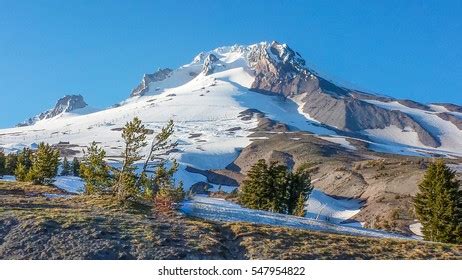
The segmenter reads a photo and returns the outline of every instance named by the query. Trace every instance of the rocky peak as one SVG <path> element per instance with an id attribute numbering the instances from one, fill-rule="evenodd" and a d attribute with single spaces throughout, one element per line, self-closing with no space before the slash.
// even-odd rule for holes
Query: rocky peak
<path id="1" fill-rule="evenodd" d="M 173 71 L 173 70 L 169 68 L 165 68 L 161 69 L 161 68 L 155 72 L 151 74 L 144 74 L 144 75 L 141 82 L 137 87 L 133 89 L 130 96 L 132 97 L 137 96 L 142 96 L 146 94 L 149 90 L 149 84 L 152 82 L 156 82 L 164 80 L 170 76 Z"/>
<path id="2" fill-rule="evenodd" d="M 51 109 L 41 113 L 32 118 L 31 118 L 26 121 L 22 123 L 18 124 L 18 126 L 26 126 L 35 124 L 38 121 L 55 117 L 63 113 L 71 112 L 80 109 L 84 108 L 88 106 L 84 99 L 82 95 L 66 95 L 58 100 L 55 106 Z"/>
<path id="3" fill-rule="evenodd" d="M 69 112 L 86 107 L 87 105 L 82 95 L 67 95 L 57 101 L 57 103 L 54 108 L 50 113 L 50 115 L 54 115 L 52 117 L 64 112 Z"/>
<path id="4" fill-rule="evenodd" d="M 213 54 L 208 54 L 205 58 L 202 70 L 202 72 L 204 75 L 208 75 L 213 73 L 215 68 L 215 63 L 220 60 Z"/>
<path id="5" fill-rule="evenodd" d="M 287 68 L 291 68 L 292 71 L 300 72 L 304 72 L 308 69 L 305 69 L 305 60 L 301 57 L 299 53 L 294 51 L 286 44 L 282 44 L 278 42 L 274 41 L 268 46 L 267 51 L 271 58 L 277 63 L 281 64 Z"/>

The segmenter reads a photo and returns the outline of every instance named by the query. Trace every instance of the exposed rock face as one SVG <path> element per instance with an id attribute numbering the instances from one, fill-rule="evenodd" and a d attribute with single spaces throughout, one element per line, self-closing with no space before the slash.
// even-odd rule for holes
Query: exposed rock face
<path id="1" fill-rule="evenodd" d="M 418 109 L 422 110 L 431 111 L 431 108 L 428 106 L 424 104 L 419 103 L 412 100 L 399 100 L 398 102 L 401 104 L 406 106 L 410 108 Z"/>
<path id="2" fill-rule="evenodd" d="M 130 96 L 142 96 L 148 92 L 149 90 L 149 85 L 151 82 L 162 81 L 169 77 L 173 70 L 168 68 L 163 68 L 165 69 L 160 69 L 155 72 L 151 74 L 145 74 L 140 84 L 134 89 L 132 91 Z"/>
<path id="3" fill-rule="evenodd" d="M 441 113 L 438 113 L 438 116 L 443 119 L 447 121 L 449 121 L 455 125 L 461 130 L 462 130 L 462 119 L 457 117 L 452 114 L 445 112 Z"/>
<path id="4" fill-rule="evenodd" d="M 402 129 L 410 127 L 417 132 L 420 141 L 427 146 L 436 147 L 440 146 L 439 140 L 428 132 L 417 122 L 405 113 L 395 110 L 391 111 L 349 96 L 341 98 L 322 92 L 315 94 L 306 94 L 303 99 L 304 103 L 303 111 L 308 112 L 310 116 L 324 123 L 335 127 L 339 129 L 353 132 L 357 132 L 367 129 L 383 129 L 389 126 L 393 125 Z"/>
<path id="5" fill-rule="evenodd" d="M 215 68 L 215 63 L 220 60 L 215 56 L 216 55 L 210 54 L 205 58 L 204 63 L 202 70 L 202 73 L 205 75 L 209 75 L 213 73 Z"/>
<path id="6" fill-rule="evenodd" d="M 58 100 L 54 108 L 41 113 L 38 115 L 22 123 L 18 124 L 18 126 L 26 126 L 35 124 L 38 121 L 55 117 L 63 113 L 70 112 L 87 107 L 87 103 L 84 100 L 83 96 L 79 95 L 67 95 L 62 98 Z"/>
<path id="7" fill-rule="evenodd" d="M 441 106 L 445 107 L 448 110 L 452 112 L 455 112 L 462 113 L 462 106 L 456 105 L 457 104 L 445 103 L 434 103 L 432 104 Z"/>
<path id="8" fill-rule="evenodd" d="M 303 111 L 322 123 L 344 131 L 353 132 L 359 132 L 365 129 L 382 129 L 394 125 L 400 128 L 411 127 L 417 132 L 421 142 L 427 146 L 436 147 L 441 146 L 438 138 L 432 135 L 427 131 L 416 121 L 406 114 L 400 111 L 391 111 L 366 102 L 361 99 L 374 99 L 382 101 L 391 101 L 392 99 L 375 97 L 374 95 L 355 91 L 337 85 L 321 77 L 313 71 L 305 67 L 305 62 L 299 55 L 284 44 L 273 42 L 266 48 L 266 53 L 262 51 L 253 66 L 256 77 L 251 88 L 256 91 L 267 94 L 275 94 L 297 99 L 303 103 Z M 413 108 L 428 110 L 428 106 L 408 100 L 399 100 L 403 105 Z"/>

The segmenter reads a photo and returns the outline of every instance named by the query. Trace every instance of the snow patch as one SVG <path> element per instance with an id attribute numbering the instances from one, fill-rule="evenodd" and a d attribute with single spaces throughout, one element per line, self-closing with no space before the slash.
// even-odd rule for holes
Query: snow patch
<path id="1" fill-rule="evenodd" d="M 410 225 L 409 224 L 409 229 L 416 235 L 421 237 L 423 236 L 422 231 L 422 224 L 420 223 L 415 223 Z"/>
<path id="2" fill-rule="evenodd" d="M 320 231 L 373 237 L 388 238 L 413 239 L 414 238 L 398 234 L 381 231 L 336 224 L 304 217 L 300 217 L 244 208 L 234 203 L 221 199 L 197 195 L 182 203 L 180 210 L 185 214 L 189 216 L 196 217 L 208 220 L 226 222 L 247 222 L 251 223 L 294 228 Z"/>
<path id="3" fill-rule="evenodd" d="M 81 178 L 73 176 L 57 176 L 56 178 L 55 176 L 55 181 L 53 184 L 57 187 L 71 193 L 83 193 L 84 191 L 84 182 Z"/>

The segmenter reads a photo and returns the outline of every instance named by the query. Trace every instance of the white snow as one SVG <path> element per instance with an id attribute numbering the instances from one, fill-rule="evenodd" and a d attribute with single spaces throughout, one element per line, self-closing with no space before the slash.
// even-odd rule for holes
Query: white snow
<path id="1" fill-rule="evenodd" d="M 401 104 L 397 101 L 389 102 L 384 102 L 376 100 L 364 100 L 364 101 L 378 106 L 388 110 L 398 110 L 407 114 L 433 135 L 437 135 L 441 142 L 441 146 L 437 148 L 434 148 L 423 145 L 416 137 L 417 133 L 407 129 L 400 132 L 396 128 L 388 127 L 381 131 L 377 129 L 375 130 L 366 130 L 365 133 L 369 133 L 375 142 L 382 138 L 385 143 L 389 142 L 393 144 L 399 144 L 405 146 L 410 146 L 413 148 L 419 148 L 420 151 L 426 151 L 430 153 L 437 153 L 445 155 L 450 154 L 458 156 L 462 156 L 462 131 L 457 128 L 453 123 L 444 120 L 437 116 L 437 112 L 411 108 Z"/>
<path id="2" fill-rule="evenodd" d="M 450 113 L 451 114 L 457 117 L 462 118 L 462 113 L 458 112 L 449 111 L 446 107 L 441 105 L 432 104 L 428 106 L 433 110 L 439 113 L 442 112 Z"/>
<path id="3" fill-rule="evenodd" d="M 416 235 L 421 237 L 423 236 L 422 231 L 422 224 L 420 223 L 415 223 L 410 225 L 409 224 L 409 229 Z"/>
<path id="4" fill-rule="evenodd" d="M 58 176 L 54 178 L 55 180 L 53 184 L 53 185 L 70 193 L 78 194 L 84 192 L 84 182 L 80 177 L 70 176 Z M 17 181 L 16 180 L 15 176 L 6 175 L 1 177 L 0 176 L 0 181 L 13 182 Z"/>
<path id="5" fill-rule="evenodd" d="M 462 164 L 448 164 L 447 166 L 451 169 L 457 173 L 462 173 Z"/>
<path id="6" fill-rule="evenodd" d="M 347 234 L 386 238 L 395 238 L 412 239 L 412 237 L 392 233 L 337 224 L 309 218 L 292 216 L 265 211 L 255 210 L 244 208 L 234 203 L 221 199 L 197 195 L 182 203 L 181 211 L 187 215 L 213 221 L 236 222 L 245 222 L 295 228 L 312 230 L 330 232 L 334 232 Z"/>
<path id="7" fill-rule="evenodd" d="M 0 176 L 0 181 L 13 182 L 17 181 L 16 180 L 15 176 L 7 175 L 3 175 L 5 176 Z"/>
<path id="8" fill-rule="evenodd" d="M 327 195 L 321 191 L 314 188 L 306 204 L 306 208 L 305 208 L 307 212 L 306 217 L 318 220 L 322 220 L 327 221 L 333 223 L 342 223 L 351 218 L 358 213 L 359 213 L 363 203 L 359 200 L 353 199 L 337 199 L 333 197 Z"/>
<path id="9" fill-rule="evenodd" d="M 404 129 L 400 129 L 399 127 L 393 125 L 383 129 L 368 129 L 363 131 L 364 134 L 368 136 L 371 140 L 376 141 L 381 141 L 386 142 L 392 145 L 398 144 L 411 146 L 418 147 L 426 147 L 421 142 L 418 137 L 418 133 L 408 127 Z"/>
<path id="10" fill-rule="evenodd" d="M 59 188 L 71 193 L 83 193 L 84 191 L 84 182 L 81 178 L 72 176 L 57 176 L 55 179 L 54 185 Z"/>

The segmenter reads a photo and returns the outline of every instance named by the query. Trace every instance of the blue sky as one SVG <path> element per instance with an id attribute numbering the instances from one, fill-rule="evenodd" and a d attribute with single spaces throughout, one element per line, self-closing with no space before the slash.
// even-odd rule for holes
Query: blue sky
<path id="1" fill-rule="evenodd" d="M 29 1 L 0 0 L 0 127 L 11 126 L 54 105 L 57 99 L 67 94 L 76 93 L 82 94 L 91 106 L 106 107 L 125 99 L 140 80 L 143 74 L 161 67 L 177 67 L 190 61 L 198 52 L 224 45 L 243 44 L 275 40 L 287 43 L 307 60 L 310 67 L 332 79 L 378 93 L 425 102 L 432 101 L 462 103 L 462 1 L 369 1 L 330 1 L 326 0 L 312 1 L 219 1 L 94 1 L 90 0 L 48 1 L 43 0 Z"/>

